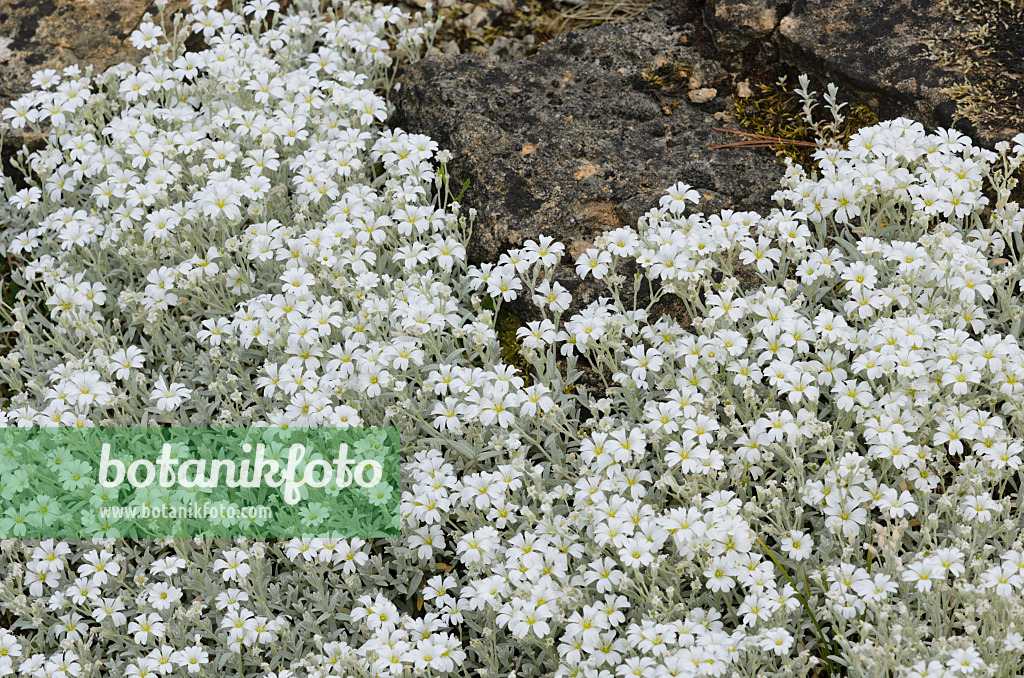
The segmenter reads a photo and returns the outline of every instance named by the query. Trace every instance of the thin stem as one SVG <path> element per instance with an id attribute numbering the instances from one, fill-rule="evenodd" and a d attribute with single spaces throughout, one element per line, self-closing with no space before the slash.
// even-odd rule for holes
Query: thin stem
<path id="1" fill-rule="evenodd" d="M 800 593 L 793 581 L 770 549 L 769 549 L 758 536 L 757 541 L 792 587 L 808 613 L 818 633 L 822 646 L 820 651 L 824 660 L 828 666 L 829 674 L 833 675 L 833 668 L 832 663 L 824 648 L 832 646 L 827 641 L 820 625 L 806 598 Z M 805 586 L 806 584 L 806 575 L 805 577 Z"/>

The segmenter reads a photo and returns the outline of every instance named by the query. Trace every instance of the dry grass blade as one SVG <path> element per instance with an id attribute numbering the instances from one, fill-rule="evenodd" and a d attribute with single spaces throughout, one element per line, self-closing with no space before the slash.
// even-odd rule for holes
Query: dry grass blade
<path id="1" fill-rule="evenodd" d="M 558 12 L 560 16 L 569 21 L 595 24 L 609 22 L 623 22 L 635 19 L 651 4 L 651 0 L 592 0 L 586 6 L 563 12 Z"/>
<path id="2" fill-rule="evenodd" d="M 721 128 L 712 128 L 716 131 L 736 135 L 750 137 L 752 138 L 741 141 L 724 144 L 709 145 L 708 149 L 731 148 L 746 148 L 767 147 L 785 145 L 798 147 L 817 148 L 817 143 L 777 137 L 773 137 L 752 133 Z"/>

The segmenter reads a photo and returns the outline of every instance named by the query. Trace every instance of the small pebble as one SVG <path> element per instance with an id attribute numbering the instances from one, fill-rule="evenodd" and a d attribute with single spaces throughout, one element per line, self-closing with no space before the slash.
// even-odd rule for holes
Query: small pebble
<path id="1" fill-rule="evenodd" d="M 491 17 L 488 9 L 481 6 L 476 6 L 461 22 L 469 31 L 476 31 L 480 30 L 490 22 Z"/>
<path id="2" fill-rule="evenodd" d="M 714 88 L 702 88 L 689 91 L 688 96 L 691 102 L 700 104 L 702 103 L 706 103 L 714 99 L 717 94 L 717 90 Z"/>

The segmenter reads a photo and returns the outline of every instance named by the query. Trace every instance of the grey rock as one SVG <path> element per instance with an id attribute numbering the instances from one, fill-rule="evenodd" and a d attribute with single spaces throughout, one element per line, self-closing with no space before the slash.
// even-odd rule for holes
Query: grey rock
<path id="1" fill-rule="evenodd" d="M 762 41 L 771 36 L 778 26 L 780 18 L 786 11 L 791 3 L 787 0 L 709 0 L 705 6 L 705 22 L 710 31 L 717 49 L 724 52 L 738 52 L 746 49 L 752 42 Z"/>
<path id="2" fill-rule="evenodd" d="M 783 170 L 773 157 L 734 149 L 708 150 L 708 146 L 735 140 L 712 129 L 720 125 L 713 112 L 690 104 L 684 82 L 675 92 L 652 88 L 641 75 L 657 64 L 678 63 L 693 69 L 700 65 L 708 86 L 726 86 L 726 73 L 680 42 L 678 30 L 661 23 L 642 20 L 626 24 L 611 24 L 557 35 L 527 59 L 491 63 L 468 55 L 424 59 L 407 69 L 393 124 L 430 135 L 455 155 L 449 168 L 455 182 L 471 181 L 463 203 L 478 210 L 477 225 L 468 250 L 472 262 L 496 261 L 499 254 L 543 233 L 566 243 L 567 255 L 557 278 L 573 291 L 576 305 L 584 305 L 608 289 L 578 282 L 571 265 L 599 234 L 623 226 L 632 226 L 678 180 L 694 185 L 705 198 L 698 208 L 708 213 L 724 208 L 767 211 Z"/>
<path id="3" fill-rule="evenodd" d="M 487 50 L 487 58 L 491 60 L 507 60 L 522 57 L 528 49 L 527 45 L 521 41 L 511 39 L 505 36 L 497 36 Z"/>
<path id="4" fill-rule="evenodd" d="M 944 20 L 930 0 L 796 0 L 791 10 L 779 23 L 778 42 L 782 61 L 825 82 L 831 81 L 874 101 L 876 111 L 882 119 L 900 116 L 912 117 L 930 127 L 951 125 L 954 106 L 940 90 L 962 81 L 962 77 L 938 65 L 929 58 L 921 41 L 936 23 Z"/>

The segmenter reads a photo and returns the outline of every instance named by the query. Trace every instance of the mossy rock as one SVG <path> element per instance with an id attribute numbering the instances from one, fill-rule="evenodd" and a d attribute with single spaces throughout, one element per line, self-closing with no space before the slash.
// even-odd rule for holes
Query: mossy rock
<path id="1" fill-rule="evenodd" d="M 438 10 L 443 22 L 435 41 L 435 45 L 456 44 L 461 53 L 486 54 L 491 46 L 502 40 L 519 42 L 532 49 L 565 32 L 599 25 L 606 22 L 628 21 L 637 17 L 651 4 L 651 0 L 592 0 L 583 7 L 573 8 L 555 0 L 517 0 L 511 4 L 512 12 L 508 2 L 490 2 L 458 3 Z M 465 10 L 469 5 L 473 8 L 468 14 Z"/>
<path id="2" fill-rule="evenodd" d="M 931 56 L 937 63 L 962 75 L 964 81 L 943 90 L 955 104 L 954 122 L 966 122 L 984 141 L 1007 139 L 1024 130 L 1024 3 L 1019 0 L 936 0 L 945 21 L 938 25 L 924 42 Z"/>

